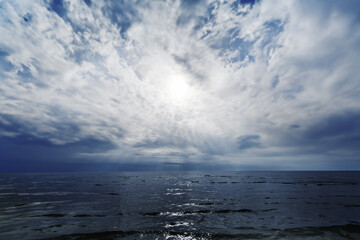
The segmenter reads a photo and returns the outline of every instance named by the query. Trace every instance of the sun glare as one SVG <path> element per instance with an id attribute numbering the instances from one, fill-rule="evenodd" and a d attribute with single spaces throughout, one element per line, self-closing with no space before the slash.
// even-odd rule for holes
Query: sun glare
<path id="1" fill-rule="evenodd" d="M 189 86 L 184 78 L 180 77 L 176 77 L 170 80 L 168 92 L 172 100 L 177 102 L 181 102 L 185 100 L 189 94 L 190 87 Z"/>

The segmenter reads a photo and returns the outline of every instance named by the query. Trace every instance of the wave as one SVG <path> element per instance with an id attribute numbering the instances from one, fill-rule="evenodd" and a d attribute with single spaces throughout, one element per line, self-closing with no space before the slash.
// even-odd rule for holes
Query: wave
<path id="1" fill-rule="evenodd" d="M 246 228 L 244 229 L 240 227 L 236 229 L 239 230 L 244 231 L 244 233 L 220 233 L 190 232 L 164 231 L 161 230 L 157 231 L 111 231 L 87 233 L 79 233 L 49 238 L 45 238 L 48 240 L 70 240 L 90 239 L 88 240 L 101 239 L 107 240 L 114 239 L 189 239 L 235 239 L 266 239 L 270 238 L 281 239 L 313 239 L 314 237 L 318 237 L 330 239 L 337 239 L 341 238 L 350 239 L 358 239 L 360 232 L 360 225 L 354 224 L 347 224 L 345 225 L 326 226 L 318 227 L 309 227 L 282 229 L 266 229 Z M 252 231 L 251 233 L 247 233 L 246 231 Z"/>
<path id="2" fill-rule="evenodd" d="M 199 214 L 220 214 L 239 213 L 250 213 L 265 212 L 274 211 L 278 209 L 265 209 L 261 210 L 241 209 L 226 209 L 214 210 L 206 209 L 202 209 L 200 210 L 188 210 L 177 213 L 179 214 L 177 215 Z M 143 216 L 153 216 L 168 215 L 172 213 L 168 212 L 164 212 L 166 213 L 160 212 L 145 212 L 147 213 L 142 213 Z"/>

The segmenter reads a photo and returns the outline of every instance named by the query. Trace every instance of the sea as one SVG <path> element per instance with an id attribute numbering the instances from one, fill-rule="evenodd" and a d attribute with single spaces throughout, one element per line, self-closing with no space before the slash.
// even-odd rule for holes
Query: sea
<path id="1" fill-rule="evenodd" d="M 360 172 L 356 171 L 339 172 L 335 171 L 312 171 L 218 172 L 120 172 L 98 173 L 22 173 L 0 174 L 0 240 L 23 239 L 193 239 L 360 239 Z"/>

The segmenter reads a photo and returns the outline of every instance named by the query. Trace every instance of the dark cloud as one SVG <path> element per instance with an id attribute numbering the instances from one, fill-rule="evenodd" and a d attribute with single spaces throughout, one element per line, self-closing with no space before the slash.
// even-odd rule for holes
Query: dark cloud
<path id="1" fill-rule="evenodd" d="M 191 73 L 197 80 L 202 81 L 205 79 L 205 76 L 204 76 L 196 71 L 193 67 L 191 63 L 190 64 L 190 59 L 186 58 L 187 57 L 182 57 L 175 55 L 173 55 L 174 58 L 177 63 L 181 65 L 185 68 L 187 72 Z"/>
<path id="2" fill-rule="evenodd" d="M 146 140 L 142 142 L 135 144 L 134 147 L 139 148 L 152 148 L 171 147 L 184 147 L 187 145 L 186 142 L 180 139 L 175 139 L 171 138 L 173 139 L 160 139 L 150 140 Z"/>
<path id="3" fill-rule="evenodd" d="M 244 135 L 239 137 L 238 137 L 237 141 L 238 149 L 243 150 L 253 148 L 257 148 L 261 146 L 260 140 L 260 136 L 258 135 Z"/>
<path id="4" fill-rule="evenodd" d="M 155 148 L 162 147 L 167 145 L 169 144 L 165 142 L 165 141 L 157 139 L 158 140 L 147 140 L 140 143 L 135 144 L 134 147 L 139 148 Z"/>
<path id="5" fill-rule="evenodd" d="M 276 88 L 279 83 L 279 77 L 280 76 L 276 75 L 273 80 L 272 83 L 272 88 Z"/>
<path id="6" fill-rule="evenodd" d="M 352 134 L 360 135 L 360 112 L 345 112 L 347 113 L 336 114 L 328 116 L 322 119 L 306 130 L 306 137 L 313 139 L 321 139 L 347 135 Z"/>
<path id="7" fill-rule="evenodd" d="M 8 72 L 14 69 L 14 65 L 9 61 L 8 61 L 6 57 L 10 55 L 7 51 L 0 49 L 0 70 L 7 72 Z"/>
<path id="8" fill-rule="evenodd" d="M 56 158 L 63 156 L 71 157 L 76 153 L 91 153 L 107 151 L 116 147 L 116 145 L 110 141 L 94 137 L 80 137 L 80 130 L 79 126 L 73 123 L 53 123 L 54 132 L 36 132 L 30 124 L 19 121 L 13 116 L 10 115 L 0 114 L 0 131 L 7 133 L 0 135 L 1 146 L 4 151 L 0 151 L 5 154 L 2 156 L 10 158 L 16 157 L 23 158 L 35 158 L 35 157 L 44 159 L 49 157 Z M 57 144 L 50 140 L 54 138 L 67 140 L 62 144 Z"/>
<path id="9" fill-rule="evenodd" d="M 295 99 L 298 94 L 304 91 L 304 87 L 300 85 L 296 84 L 292 84 L 294 85 L 290 86 L 286 89 L 280 92 L 280 96 L 286 99 L 293 100 L 291 99 Z"/>
<path id="10" fill-rule="evenodd" d="M 0 113 L 0 130 L 3 130 L 8 132 L 12 132 L 18 134 L 22 131 L 24 130 L 23 125 L 18 122 L 14 116 L 8 114 L 4 114 Z"/>
<path id="11" fill-rule="evenodd" d="M 76 142 L 60 145 L 52 143 L 46 138 L 41 138 L 27 134 L 21 134 L 12 137 L 0 136 L 0 149 L 1 155 L 0 168 L 4 171 L 74 171 L 74 169 L 95 170 L 90 168 L 96 165 L 100 168 L 109 165 L 109 163 L 101 164 L 93 164 L 88 158 L 79 156 L 80 153 L 92 153 L 103 152 L 117 147 L 112 142 L 91 138 L 84 138 Z"/>
<path id="12" fill-rule="evenodd" d="M 320 15 L 319 16 L 324 22 L 328 19 L 330 15 L 336 12 L 350 16 L 353 21 L 358 22 L 360 21 L 360 14 L 359 16 L 360 8 L 360 2 L 358 1 L 348 0 L 344 0 L 340 2 L 336 0 L 321 1 L 317 1 L 315 5 L 314 2 L 310 0 L 307 0 L 303 2 L 306 4 L 299 5 L 300 9 L 302 7 L 305 12 L 312 13 L 315 6 L 317 10 L 322 10 L 316 13 Z"/>
<path id="13" fill-rule="evenodd" d="M 335 114 L 325 117 L 311 126 L 304 132 L 304 136 L 308 141 L 313 142 L 317 142 L 322 145 L 330 149 L 343 148 L 355 150 L 360 151 L 360 112 L 347 112 L 343 113 Z"/>
<path id="14" fill-rule="evenodd" d="M 336 156 L 338 160 L 342 157 L 351 158 L 352 161 L 357 160 L 360 155 L 360 112 L 355 112 L 350 111 L 324 116 L 318 119 L 314 119 L 312 123 L 305 125 L 293 124 L 289 126 L 288 130 L 284 131 L 275 131 L 270 134 L 273 139 L 273 143 L 278 142 L 280 147 L 284 147 L 284 154 L 291 156 L 298 156 L 306 154 L 318 154 L 322 156 Z M 282 154 L 277 152 L 269 155 L 278 156 Z"/>
<path id="15" fill-rule="evenodd" d="M 189 8 L 187 7 L 191 7 L 195 5 L 200 3 L 202 0 L 182 0 L 181 2 L 181 6 L 184 7 Z"/>
<path id="16" fill-rule="evenodd" d="M 198 0 L 193 1 L 189 0 L 185 1 L 181 1 L 179 12 L 180 13 L 177 18 L 176 21 L 176 25 L 179 27 L 183 27 L 189 24 L 194 24 L 193 29 L 194 32 L 201 29 L 202 27 L 211 21 L 213 21 L 215 17 L 215 15 L 213 12 L 218 4 L 215 2 L 213 2 L 209 5 L 206 4 L 206 1 Z M 209 29 L 207 34 L 212 31 Z M 206 34 L 204 34 L 203 38 Z"/>
<path id="17" fill-rule="evenodd" d="M 49 86 L 47 83 L 33 76 L 33 74 L 30 68 L 30 67 L 27 66 L 23 64 L 20 66 L 22 67 L 17 70 L 16 74 L 22 85 L 23 84 L 31 83 L 33 84 L 40 88 L 48 88 Z M 41 69 L 38 68 L 34 66 L 32 66 L 41 72 L 42 72 Z"/>
<path id="18" fill-rule="evenodd" d="M 80 24 L 70 16 L 74 13 L 70 11 L 73 9 L 69 9 L 69 3 L 64 1 L 65 0 L 51 0 L 49 4 L 48 10 L 54 12 L 66 22 L 70 24 L 74 32 L 78 33 L 78 32 L 82 33 L 88 31 L 88 32 L 92 32 L 94 30 L 94 26 L 85 21 Z M 84 3 L 89 7 L 91 7 L 91 0 L 84 0 Z M 79 45 L 78 47 L 82 48 L 83 46 Z M 68 54 L 69 54 L 73 53 L 72 52 L 71 50 Z M 83 44 L 85 44 L 85 41 L 83 41 Z"/>
<path id="19" fill-rule="evenodd" d="M 126 32 L 134 22 L 139 21 L 140 21 L 138 10 L 134 1 L 124 0 L 115 1 L 117 0 L 114 0 L 110 1 L 105 1 L 105 5 L 102 9 L 102 11 L 106 17 L 110 18 L 110 20 L 120 28 L 120 32 L 123 37 L 125 37 Z"/>

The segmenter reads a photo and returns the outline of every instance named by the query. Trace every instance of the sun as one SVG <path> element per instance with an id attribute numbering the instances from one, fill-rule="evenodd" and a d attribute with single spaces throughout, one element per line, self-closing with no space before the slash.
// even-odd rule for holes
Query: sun
<path id="1" fill-rule="evenodd" d="M 187 82 L 186 79 L 180 76 L 178 76 L 170 79 L 168 87 L 168 92 L 170 99 L 174 102 L 184 102 L 188 97 L 190 93 L 190 87 Z"/>

